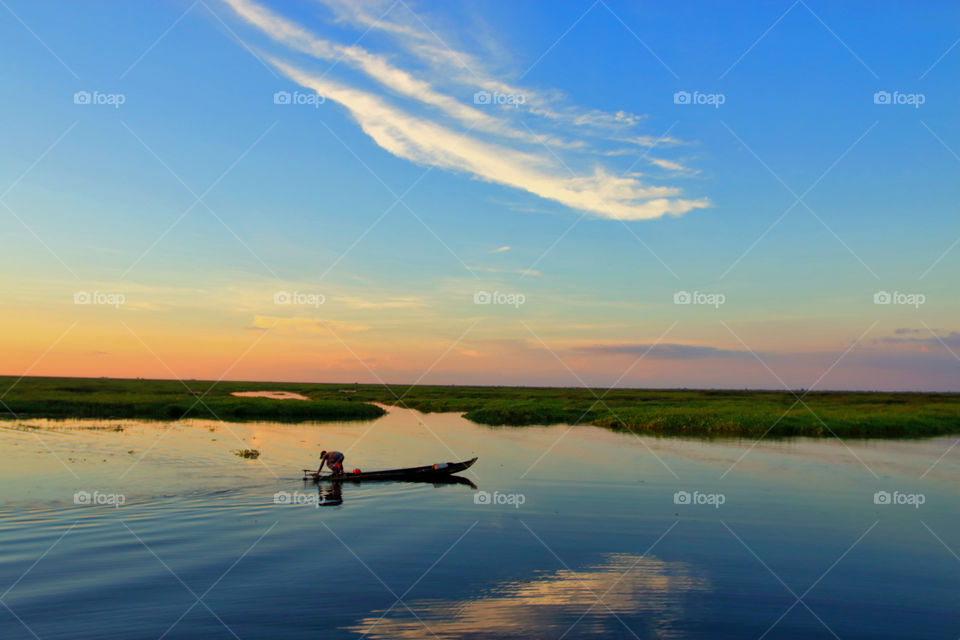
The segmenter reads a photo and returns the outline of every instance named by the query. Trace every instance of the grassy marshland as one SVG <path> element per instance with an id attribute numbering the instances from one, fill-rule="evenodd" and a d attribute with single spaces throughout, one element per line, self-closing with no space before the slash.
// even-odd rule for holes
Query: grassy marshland
<path id="1" fill-rule="evenodd" d="M 317 421 L 370 420 L 385 414 L 382 409 L 348 395 L 334 391 L 303 392 L 311 401 L 239 397 L 229 395 L 235 391 L 292 390 L 313 385 L 292 385 L 281 383 L 252 383 L 162 380 L 61 378 L 24 378 L 10 390 L 0 403 L 0 415 L 26 417 L 72 418 L 136 418 L 166 420 L 185 418 L 200 418 L 230 420 Z M 15 382 L 16 378 L 0 377 L 0 389 L 6 389 Z"/>
<path id="2" fill-rule="evenodd" d="M 719 390 L 618 390 L 567 388 L 453 387 L 417 387 L 395 386 L 390 391 L 403 398 L 403 405 L 423 411 L 463 411 L 468 419 L 487 425 L 514 425 L 562 423 L 595 425 L 644 433 L 671 435 L 757 437 L 765 433 L 775 437 L 798 436 L 860 438 L 905 438 L 960 433 L 960 393 L 812 392 L 804 396 L 802 392 Z M 382 387 L 358 387 L 357 399 L 371 398 L 387 404 L 397 403 L 392 393 Z"/>
<path id="3" fill-rule="evenodd" d="M 70 417 L 178 419 L 184 417 L 284 421 L 374 419 L 384 413 L 371 402 L 404 406 L 426 412 L 463 412 L 468 419 L 491 426 L 569 423 L 586 424 L 664 435 L 721 436 L 785 436 L 907 438 L 960 433 L 960 393 L 811 392 L 797 403 L 797 395 L 784 391 L 669 390 L 614 390 L 571 388 L 346 385 L 338 384 L 185 381 L 188 388 L 178 381 L 46 378 L 24 378 L 3 398 L 0 410 L 22 417 Z M 231 391 L 287 390 L 308 396 L 309 401 L 233 397 Z M 10 387 L 16 378 L 0 378 L 0 390 Z"/>

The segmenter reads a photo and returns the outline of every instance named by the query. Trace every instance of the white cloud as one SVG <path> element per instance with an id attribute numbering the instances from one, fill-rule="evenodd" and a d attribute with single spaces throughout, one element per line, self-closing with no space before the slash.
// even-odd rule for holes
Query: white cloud
<path id="1" fill-rule="evenodd" d="M 474 70 L 473 61 L 467 54 L 436 46 L 436 36 L 419 25 L 374 18 L 358 5 L 329 2 L 344 19 L 395 35 L 408 44 L 406 51 L 458 72 L 428 81 L 396 66 L 391 59 L 354 45 L 342 45 L 318 37 L 302 27 L 249 0 L 224 0 L 247 22 L 265 32 L 272 39 L 292 49 L 325 60 L 345 62 L 408 101 L 401 104 L 382 95 L 271 56 L 264 57 L 291 80 L 346 108 L 368 136 L 389 153 L 416 163 L 464 173 L 481 180 L 523 190 L 584 212 L 611 219 L 635 220 L 682 214 L 692 209 L 709 206 L 707 199 L 685 199 L 676 187 L 645 185 L 637 174 L 621 176 L 597 163 L 597 153 L 591 158 L 557 156 L 556 151 L 589 150 L 586 140 L 565 141 L 547 132 L 536 132 L 521 120 L 522 129 L 510 122 L 528 113 L 564 120 L 585 129 L 633 127 L 641 118 L 625 111 L 609 113 L 548 104 L 556 95 L 523 90 Z M 464 81 L 465 73 L 474 87 L 504 93 L 520 93 L 537 105 L 526 105 L 524 110 L 487 105 L 480 109 L 436 88 L 440 82 Z M 655 143 L 644 137 L 618 133 L 616 140 L 649 146 Z"/>
<path id="2" fill-rule="evenodd" d="M 539 143 L 543 137 L 511 126 L 507 122 L 482 109 L 472 106 L 434 89 L 430 82 L 420 79 L 390 63 L 386 57 L 372 53 L 357 45 L 343 45 L 320 38 L 302 27 L 249 0 L 223 0 L 230 6 L 246 21 L 262 30 L 273 39 L 295 50 L 332 63 L 349 65 L 360 70 L 387 88 L 407 98 L 419 101 L 462 123 L 470 128 L 522 140 L 531 143 Z M 564 148 L 579 148 L 583 143 L 569 142 L 550 137 L 546 142 L 552 146 Z"/>
<path id="3" fill-rule="evenodd" d="M 647 160 L 656 166 L 665 169 L 673 171 L 685 171 L 688 169 L 681 164 L 670 160 L 665 159 L 648 157 Z"/>
<path id="4" fill-rule="evenodd" d="M 292 80 L 346 107 L 364 130 L 377 144 L 394 155 L 419 163 L 468 173 L 486 181 L 522 189 L 573 208 L 608 218 L 628 220 L 655 218 L 667 214 L 682 214 L 692 209 L 708 206 L 708 201 L 676 198 L 680 190 L 673 187 L 646 186 L 633 177 L 618 177 L 598 166 L 590 176 L 570 176 L 548 158 L 481 140 L 391 106 L 378 96 L 338 84 L 322 76 L 310 74 L 271 57 L 271 62 Z"/>
<path id="5" fill-rule="evenodd" d="M 421 303 L 421 299 L 414 297 L 390 297 L 380 300 L 369 300 L 364 298 L 352 296 L 341 296 L 333 298 L 334 302 L 341 303 L 348 307 L 358 309 L 391 309 L 415 307 Z"/>
<path id="6" fill-rule="evenodd" d="M 451 46 L 449 38 L 444 39 L 407 3 L 396 3 L 389 0 L 317 0 L 334 11 L 341 21 L 351 23 L 365 30 L 381 32 L 395 39 L 405 51 L 429 66 L 447 82 L 467 87 L 505 94 L 522 95 L 526 98 L 527 112 L 559 125 L 590 129 L 596 134 L 620 134 L 641 121 L 645 117 L 621 109 L 612 113 L 594 109 L 583 109 L 561 104 L 563 97 L 562 92 L 519 86 L 504 80 L 503 75 L 488 72 L 484 59 Z M 650 147 L 651 136 L 629 136 L 618 139 L 626 143 Z"/>
<path id="7" fill-rule="evenodd" d="M 540 276 L 543 274 L 539 270 L 533 269 L 503 269 L 490 267 L 476 266 L 470 266 L 470 271 L 489 273 L 500 273 L 525 276 Z"/>
<path id="8" fill-rule="evenodd" d="M 285 318 L 272 316 L 256 315 L 253 320 L 253 327 L 259 329 L 267 329 L 279 331 L 285 331 L 309 333 L 335 333 L 364 331 L 369 330 L 368 326 L 350 322 L 304 317 L 293 317 Z"/>
<path id="9" fill-rule="evenodd" d="M 490 253 L 502 253 L 511 250 L 511 246 L 502 246 L 490 251 Z"/>

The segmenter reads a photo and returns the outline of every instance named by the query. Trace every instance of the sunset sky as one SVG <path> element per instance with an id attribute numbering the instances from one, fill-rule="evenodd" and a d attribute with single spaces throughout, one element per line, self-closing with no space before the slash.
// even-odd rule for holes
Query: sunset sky
<path id="1" fill-rule="evenodd" d="M 960 47 L 956 38 L 960 4 L 878 2 L 640 3 L 605 0 L 543 4 L 492 2 L 176 0 L 144 3 L 6 0 L 0 11 L 4 138 L 0 151 L 0 374 L 361 382 L 689 387 L 960 390 Z"/>

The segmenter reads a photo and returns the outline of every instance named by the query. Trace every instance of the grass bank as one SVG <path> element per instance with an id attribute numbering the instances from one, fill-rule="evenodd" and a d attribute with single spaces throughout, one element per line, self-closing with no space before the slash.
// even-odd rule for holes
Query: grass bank
<path id="1" fill-rule="evenodd" d="M 24 417 L 73 417 L 177 419 L 185 416 L 231 420 L 321 421 L 374 419 L 384 412 L 372 403 L 403 406 L 426 412 L 460 412 L 473 421 L 490 426 L 517 426 L 537 424 L 586 424 L 650 434 L 720 437 L 797 436 L 859 438 L 910 438 L 960 433 L 960 393 L 821 392 L 799 393 L 770 391 L 589 389 L 563 388 L 370 385 L 261 382 L 232 382 L 55 378 L 23 378 L 3 397 L 0 409 Z M 292 391 L 309 397 L 309 401 L 234 397 L 232 391 Z M 17 379 L 0 377 L 0 390 L 9 388 Z"/>
<path id="2" fill-rule="evenodd" d="M 395 386 L 388 390 L 381 388 L 358 388 L 356 397 L 391 404 L 398 403 L 394 394 L 403 398 L 402 404 L 425 412 L 460 411 L 470 420 L 487 425 L 588 424 L 649 434 L 707 436 L 785 437 L 794 436 L 861 438 L 911 438 L 960 433 L 960 393 L 812 392 L 712 390 L 624 390 L 549 388 Z"/>
<path id="3" fill-rule="evenodd" d="M 64 378 L 23 378 L 2 399 L 0 414 L 11 417 L 86 418 L 136 418 L 165 420 L 185 418 L 200 418 L 230 420 L 315 421 L 367 420 L 382 416 L 385 412 L 379 407 L 332 390 L 305 391 L 302 385 L 271 383 L 190 381 Z M 258 391 L 262 390 L 291 390 L 305 394 L 310 400 L 281 400 L 231 396 L 233 391 Z M 15 383 L 16 378 L 0 376 L 0 390 L 5 390 Z"/>

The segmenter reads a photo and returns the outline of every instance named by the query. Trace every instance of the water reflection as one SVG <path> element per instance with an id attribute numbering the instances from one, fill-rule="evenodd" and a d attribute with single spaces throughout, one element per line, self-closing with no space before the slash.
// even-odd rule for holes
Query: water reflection
<path id="1" fill-rule="evenodd" d="M 336 506 L 343 504 L 342 487 L 341 483 L 334 482 L 334 483 L 318 484 L 318 506 Z"/>
<path id="2" fill-rule="evenodd" d="M 428 601 L 408 603 L 413 615 L 401 607 L 362 619 L 347 630 L 372 638 L 399 638 L 548 637 L 620 634 L 667 638 L 683 636 L 677 625 L 684 616 L 685 599 L 690 595 L 710 591 L 708 579 L 692 574 L 687 565 L 631 554 L 610 554 L 604 563 L 578 571 L 561 570 L 530 580 L 503 583 L 493 588 L 490 595 L 457 601 Z M 634 633 L 627 632 L 626 624 Z"/>
<path id="3" fill-rule="evenodd" d="M 383 479 L 379 480 L 361 479 L 352 479 L 348 473 L 339 477 L 326 476 L 320 479 L 304 478 L 305 483 L 314 483 L 320 486 L 329 485 L 336 485 L 341 486 L 345 484 L 357 485 L 375 483 L 379 484 L 401 482 L 406 483 L 427 484 L 431 484 L 435 487 L 457 484 L 469 486 L 473 489 L 478 489 L 478 486 L 468 478 L 461 476 L 454 475 L 420 479 L 413 477 L 401 479 Z"/>
<path id="4" fill-rule="evenodd" d="M 341 479 L 325 478 L 320 481 L 305 479 L 304 484 L 312 483 L 316 485 L 318 493 L 317 506 L 338 506 L 343 504 L 343 486 L 347 484 L 357 487 L 362 484 L 368 484 L 372 481 L 351 480 L 348 476 Z M 422 484 L 431 484 L 436 488 L 447 485 L 465 485 L 477 490 L 477 485 L 467 478 L 458 476 L 448 476 L 425 480 L 412 479 L 400 481 L 377 481 L 376 484 L 403 482 Z"/>
<path id="5" fill-rule="evenodd" d="M 231 396 L 243 397 L 264 398 L 282 400 L 292 399 L 301 400 L 309 400 L 309 398 L 299 393 L 286 391 L 246 391 L 242 392 L 232 392 Z"/>

